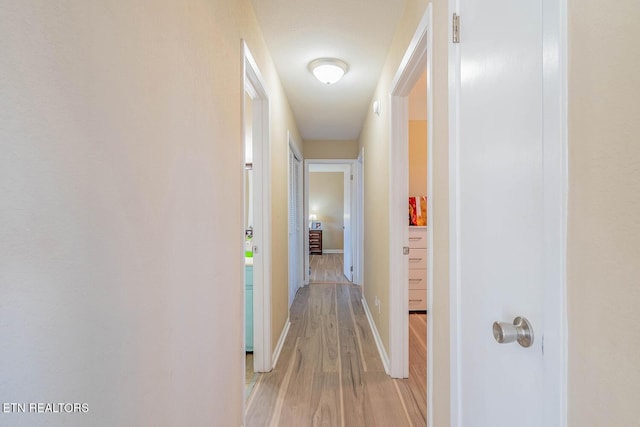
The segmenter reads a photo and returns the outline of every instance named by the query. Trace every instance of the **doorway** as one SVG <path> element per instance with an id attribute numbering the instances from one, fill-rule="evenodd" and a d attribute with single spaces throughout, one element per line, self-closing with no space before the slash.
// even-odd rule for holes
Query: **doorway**
<path id="1" fill-rule="evenodd" d="M 305 282 L 354 283 L 354 274 L 359 254 L 356 248 L 359 244 L 356 240 L 359 221 L 357 202 L 357 187 L 354 175 L 355 160 L 351 159 L 319 160 L 305 160 L 305 218 L 309 218 L 306 227 L 308 231 L 305 246 Z M 318 276 L 319 267 L 325 269 L 329 273 Z"/>
<path id="2" fill-rule="evenodd" d="M 289 254 L 288 258 L 289 266 L 289 296 L 288 305 L 290 309 L 298 289 L 304 284 L 303 242 L 303 205 L 302 201 L 303 197 L 303 189 L 302 157 L 295 145 L 289 133 L 288 137 L 289 149 L 288 178 L 289 185 L 288 204 L 288 240 Z"/>
<path id="3" fill-rule="evenodd" d="M 415 295 L 426 297 L 424 324 L 416 323 L 412 325 L 418 336 L 424 339 L 426 358 L 426 398 L 427 426 L 433 425 L 432 393 L 433 381 L 433 323 L 432 319 L 433 293 L 433 219 L 429 212 L 433 212 L 432 206 L 433 182 L 432 175 L 433 108 L 431 84 L 432 72 L 432 6 L 428 5 L 427 9 L 421 20 L 397 71 L 391 86 L 391 117 L 390 130 L 392 143 L 390 153 L 390 235 L 390 283 L 402 283 L 404 286 L 391 286 L 390 293 L 390 375 L 395 378 L 410 378 L 409 355 L 409 336 L 410 326 L 408 313 L 410 308 L 410 297 L 416 300 Z M 408 219 L 409 207 L 409 129 L 410 115 L 409 100 L 412 90 L 423 77 L 423 96 L 421 101 L 426 107 L 426 158 L 420 160 L 426 163 L 426 182 L 420 183 L 419 194 L 426 191 L 425 208 L 424 235 L 411 237 Z M 410 291 L 410 279 L 417 279 L 414 275 L 409 276 L 409 265 L 414 259 L 426 257 L 425 271 L 422 272 L 426 283 L 426 290 L 420 289 Z M 417 257 L 410 253 L 417 250 L 422 251 L 424 255 Z M 424 246 L 412 248 L 414 242 L 422 242 Z"/>
<path id="4" fill-rule="evenodd" d="M 449 44 L 449 210 L 451 355 L 451 425 L 531 426 L 566 426 L 566 345 L 566 247 L 567 141 L 566 101 L 567 27 L 566 2 L 525 0 L 514 3 L 499 1 L 474 2 L 467 0 L 450 0 L 449 10 L 462 15 L 463 28 L 461 44 Z M 494 30 L 498 24 L 508 37 L 508 44 Z M 505 336 L 503 332 L 516 329 L 518 336 Z"/>
<path id="5" fill-rule="evenodd" d="M 243 78 L 244 86 L 242 108 L 242 134 L 244 157 L 242 164 L 244 181 L 244 205 L 245 219 L 242 234 L 244 241 L 242 256 L 244 263 L 244 284 L 243 288 L 244 302 L 244 346 L 245 386 L 249 376 L 255 372 L 267 372 L 272 369 L 271 350 L 271 202 L 270 175 L 269 106 L 269 101 L 264 82 L 256 63 L 244 40 L 243 44 Z"/>

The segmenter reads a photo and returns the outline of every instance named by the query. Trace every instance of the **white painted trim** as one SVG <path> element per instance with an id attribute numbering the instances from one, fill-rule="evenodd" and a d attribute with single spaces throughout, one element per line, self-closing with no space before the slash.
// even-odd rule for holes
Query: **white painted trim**
<path id="1" fill-rule="evenodd" d="M 291 324 L 288 318 L 282 331 L 273 353 L 272 358 L 272 364 L 273 368 L 275 368 L 279 359 L 282 350 L 291 325 Z"/>
<path id="2" fill-rule="evenodd" d="M 271 160 L 270 137 L 270 101 L 265 82 L 255 61 L 244 39 L 242 43 L 243 61 L 242 69 L 243 77 L 243 100 L 245 90 L 252 96 L 254 159 L 254 165 L 255 183 L 262 183 L 255 186 L 254 196 L 262 201 L 261 209 L 254 210 L 254 224 L 257 232 L 254 236 L 254 245 L 258 246 L 259 251 L 254 258 L 254 371 L 259 372 L 267 372 L 272 370 L 271 345 L 271 212 L 272 207 L 271 198 Z M 259 152 L 254 147 L 259 143 Z M 263 161 L 256 161 L 259 157 Z"/>
<path id="3" fill-rule="evenodd" d="M 553 236 L 556 240 L 545 247 L 544 310 L 545 323 L 558 326 L 557 330 L 545 330 L 544 338 L 545 358 L 555 361 L 544 365 L 546 369 L 544 387 L 545 400 L 544 415 L 544 425 L 557 425 L 563 427 L 567 426 L 567 358 L 568 352 L 567 327 L 566 250 L 567 238 L 568 151 L 567 135 L 568 131 L 567 108 L 567 8 L 566 0 L 543 0 L 543 60 L 544 146 L 543 151 L 545 208 L 543 212 L 546 236 Z"/>
<path id="4" fill-rule="evenodd" d="M 460 304 L 460 283 L 458 269 L 460 262 L 458 249 L 459 245 L 460 216 L 458 210 L 459 202 L 458 197 L 460 193 L 458 168 L 459 158 L 459 135 L 458 131 L 460 70 L 460 44 L 448 42 L 448 77 L 449 85 L 448 89 L 449 121 L 449 259 L 450 349 L 450 427 L 460 427 L 461 417 L 461 391 L 459 371 L 460 361 L 460 314 L 458 308 Z M 449 0 L 449 16 L 459 12 L 459 0 Z M 447 40 L 451 40 L 453 35 L 451 25 L 449 25 Z"/>
<path id="5" fill-rule="evenodd" d="M 343 254 L 344 252 L 344 250 L 340 249 L 323 249 L 323 254 Z"/>
<path id="6" fill-rule="evenodd" d="M 385 370 L 385 373 L 389 374 L 389 368 L 390 364 L 389 357 L 384 348 L 384 345 L 380 336 L 365 298 L 362 298 L 361 301 L 369 324 L 382 362 Z"/>
<path id="7" fill-rule="evenodd" d="M 358 215 L 357 227 L 354 233 L 354 249 L 355 253 L 354 266 L 354 278 L 353 283 L 362 286 L 363 290 L 365 285 L 364 280 L 364 207 L 364 154 L 365 148 L 361 147 L 358 158 L 354 164 L 355 168 L 354 174 L 355 180 L 355 200 L 356 202 L 354 215 Z"/>
<path id="8" fill-rule="evenodd" d="M 427 92 L 428 114 L 427 127 L 429 148 L 433 142 L 432 124 L 432 73 L 430 69 L 432 62 L 432 7 L 429 3 L 394 77 L 390 93 L 390 135 L 389 154 L 390 180 L 389 184 L 390 194 L 389 216 L 390 240 L 389 252 L 390 271 L 389 283 L 403 283 L 407 286 L 390 286 L 389 300 L 390 304 L 390 375 L 395 378 L 407 378 L 409 373 L 408 300 L 408 261 L 402 250 L 408 243 L 407 203 L 409 194 L 408 161 L 408 124 L 409 120 L 408 107 L 408 96 L 411 90 L 424 71 L 427 70 Z M 428 318 L 427 351 L 427 389 L 432 391 L 433 371 L 432 311 L 433 301 L 432 287 L 428 282 L 427 313 Z M 433 255 L 433 243 L 430 237 L 432 228 L 430 226 L 428 259 L 429 281 L 432 277 Z M 428 417 L 427 424 L 432 426 L 432 392 L 427 392 Z M 432 170 L 428 166 L 428 201 L 432 203 Z M 432 214 L 427 218 L 432 225 Z"/>
<path id="9" fill-rule="evenodd" d="M 345 172 L 348 168 L 347 163 L 313 163 L 313 160 L 311 158 L 309 166 L 309 172 Z"/>
<path id="10" fill-rule="evenodd" d="M 303 262 L 303 272 L 304 284 L 308 285 L 310 281 L 310 270 L 309 237 L 309 196 L 309 175 L 308 160 L 303 160 L 304 164 L 303 171 L 304 178 L 303 205 L 304 223 L 303 236 L 304 239 L 303 244 L 304 253 Z"/>
<path id="11" fill-rule="evenodd" d="M 291 248 L 289 248 L 288 273 L 290 273 L 293 267 L 295 270 L 295 275 L 293 282 L 295 289 L 293 293 L 291 288 L 292 278 L 288 279 L 288 304 L 289 309 L 293 301 L 292 297 L 304 284 L 304 227 L 305 221 L 304 217 L 303 186 L 303 169 L 302 156 L 296 146 L 290 131 L 287 131 L 287 140 L 290 151 L 289 155 L 293 154 L 296 163 L 296 167 L 299 168 L 296 185 L 297 191 L 296 197 L 298 218 L 295 219 L 296 223 L 296 228 L 300 231 L 295 235 L 295 240 L 297 247 L 297 257 L 293 257 L 297 265 L 291 266 L 292 258 Z M 287 170 L 288 190 L 287 194 L 288 210 L 289 215 L 292 201 L 291 198 L 292 172 L 289 160 L 287 163 Z M 288 238 L 287 243 L 290 243 L 289 239 L 290 225 L 288 216 L 287 222 L 288 228 Z"/>
<path id="12" fill-rule="evenodd" d="M 389 188 L 390 192 L 389 219 L 389 284 L 404 284 L 400 286 L 390 286 L 389 294 L 390 314 L 389 320 L 390 324 L 389 349 L 390 355 L 390 375 L 394 378 L 408 378 L 409 368 L 408 335 L 408 284 L 408 265 L 407 256 L 403 254 L 403 247 L 408 246 L 407 206 L 409 193 L 408 188 L 408 97 L 392 96 L 390 100 L 391 115 L 390 140 L 394 142 L 389 144 Z"/>

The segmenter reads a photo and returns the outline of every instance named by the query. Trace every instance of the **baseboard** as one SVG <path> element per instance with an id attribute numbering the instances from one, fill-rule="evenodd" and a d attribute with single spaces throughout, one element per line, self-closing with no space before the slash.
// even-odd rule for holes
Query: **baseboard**
<path id="1" fill-rule="evenodd" d="M 273 353 L 272 360 L 272 367 L 275 368 L 280 354 L 283 347 L 291 324 L 288 318 L 287 321 L 283 329 L 276 346 Z"/>
<path id="2" fill-rule="evenodd" d="M 367 318 L 372 331 L 377 348 L 385 370 L 385 373 L 389 374 L 390 371 L 389 368 L 390 365 L 389 358 L 385 350 L 380 336 L 366 301 L 364 297 L 361 300 Z"/>
<path id="3" fill-rule="evenodd" d="M 344 250 L 338 249 L 324 249 L 323 252 L 323 254 L 343 254 L 344 252 Z"/>

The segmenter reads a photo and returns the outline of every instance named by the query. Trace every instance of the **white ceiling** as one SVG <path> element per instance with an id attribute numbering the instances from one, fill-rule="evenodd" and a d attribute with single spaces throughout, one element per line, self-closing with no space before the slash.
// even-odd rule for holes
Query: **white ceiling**
<path id="1" fill-rule="evenodd" d="M 358 138 L 376 86 L 389 47 L 404 6 L 404 0 L 251 0 L 268 46 L 273 58 L 303 139 L 308 140 L 353 140 Z M 339 83 L 328 86 L 316 80 L 308 69 L 308 62 L 321 57 L 335 57 L 348 63 L 349 71 Z"/>

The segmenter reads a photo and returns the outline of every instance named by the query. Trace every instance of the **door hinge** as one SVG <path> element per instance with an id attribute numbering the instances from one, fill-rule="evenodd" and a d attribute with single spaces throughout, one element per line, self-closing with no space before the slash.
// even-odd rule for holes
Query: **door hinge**
<path id="1" fill-rule="evenodd" d="M 352 173 L 350 176 L 351 181 L 353 181 L 354 177 Z"/>
<path id="2" fill-rule="evenodd" d="M 410 248 L 408 246 L 404 246 L 403 249 L 403 255 L 409 255 L 410 251 Z"/>
<path id="3" fill-rule="evenodd" d="M 351 266 L 350 269 L 351 272 L 353 272 L 353 266 Z"/>
<path id="4" fill-rule="evenodd" d="M 453 15 L 452 24 L 453 25 L 452 32 L 452 39 L 453 43 L 460 43 L 460 16 L 454 13 Z"/>

